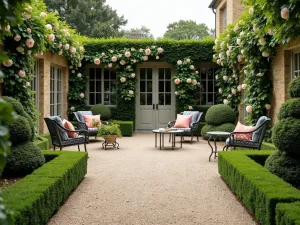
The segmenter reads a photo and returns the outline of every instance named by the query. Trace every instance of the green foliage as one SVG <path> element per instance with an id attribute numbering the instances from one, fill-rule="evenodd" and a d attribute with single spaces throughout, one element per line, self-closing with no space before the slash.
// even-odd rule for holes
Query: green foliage
<path id="1" fill-rule="evenodd" d="M 123 137 L 124 136 L 130 136 L 130 138 L 133 134 L 134 129 L 134 125 L 133 121 L 119 121 L 119 126 Z"/>
<path id="2" fill-rule="evenodd" d="M 102 125 L 100 129 L 98 131 L 98 136 L 105 136 L 116 135 L 117 137 L 121 137 L 122 135 L 121 131 L 118 124 L 112 124 L 108 125 Z"/>
<path id="3" fill-rule="evenodd" d="M 273 151 L 251 150 L 249 151 L 235 151 L 219 152 L 218 159 L 218 168 L 220 174 L 232 191 L 243 203 L 250 212 L 260 224 L 269 225 L 275 224 L 275 210 L 278 203 L 291 202 L 300 201 L 300 191 L 296 189 L 289 184 L 283 181 L 282 179 L 271 173 L 265 168 L 251 159 L 256 155 L 261 155 L 267 157 L 274 152 Z"/>
<path id="4" fill-rule="evenodd" d="M 293 79 L 290 83 L 288 88 L 288 92 L 291 98 L 300 98 L 300 77 L 297 77 Z"/>
<path id="5" fill-rule="evenodd" d="M 111 111 L 109 107 L 105 105 L 101 104 L 97 104 L 92 106 L 91 105 L 91 110 L 94 116 L 95 115 L 99 115 L 100 113 L 101 117 L 101 120 L 105 120 L 105 121 L 110 119 L 111 117 Z"/>
<path id="6" fill-rule="evenodd" d="M 200 122 L 199 124 L 198 131 L 198 135 L 201 135 L 202 136 L 201 132 L 203 127 L 208 124 L 205 122 Z"/>
<path id="7" fill-rule="evenodd" d="M 206 114 L 205 119 L 208 124 L 217 126 L 220 125 L 227 123 L 235 123 L 236 117 L 235 113 L 234 112 L 230 106 L 222 104 L 217 104 L 219 105 L 215 105 L 209 108 Z"/>
<path id="8" fill-rule="evenodd" d="M 283 103 L 281 107 L 278 115 L 278 119 L 281 120 L 285 118 L 292 117 L 298 119 L 300 119 L 300 98 L 296 98 L 294 99 L 290 99 Z"/>
<path id="9" fill-rule="evenodd" d="M 289 156 L 286 152 L 276 151 L 268 157 L 265 163 L 265 167 L 272 173 L 276 175 L 295 187 L 299 189 L 300 187 L 300 159 L 292 156 Z"/>
<path id="10" fill-rule="evenodd" d="M 194 107 L 195 110 L 203 113 L 201 117 L 201 121 L 200 119 L 201 122 L 205 122 L 205 116 L 208 110 L 211 106 L 197 105 Z"/>
<path id="11" fill-rule="evenodd" d="M 11 136 L 11 138 L 10 139 L 13 145 L 17 145 L 22 143 L 30 141 L 32 135 L 30 127 L 28 120 L 24 117 L 22 116 L 18 116 L 14 121 L 13 123 L 9 125 L 9 129 Z"/>
<path id="12" fill-rule="evenodd" d="M 63 151 L 59 152 L 47 151 L 43 151 L 43 152 L 47 158 L 55 158 L 44 165 L 12 186 L 4 190 L 3 193 L 4 200 L 8 208 L 14 211 L 15 225 L 47 224 L 48 221 L 52 216 L 56 212 L 82 180 L 87 172 L 87 161 L 88 157 L 87 153 L 81 152 L 71 152 Z"/>
<path id="13" fill-rule="evenodd" d="M 167 26 L 167 30 L 164 35 L 164 38 L 168 38 L 177 40 L 190 39 L 202 39 L 208 36 L 209 36 L 209 29 L 206 24 L 202 23 L 198 24 L 194 21 L 190 20 L 179 20 L 181 21 L 171 23 Z"/>
<path id="14" fill-rule="evenodd" d="M 49 150 L 50 146 L 49 144 L 49 140 L 45 137 L 41 136 L 37 136 L 35 141 L 32 143 L 36 146 L 41 150 Z"/>
<path id="15" fill-rule="evenodd" d="M 151 34 L 150 29 L 144 26 L 139 27 L 141 28 L 132 28 L 129 30 L 127 30 L 123 31 L 126 38 L 133 39 L 154 39 L 154 36 Z"/>
<path id="16" fill-rule="evenodd" d="M 276 210 L 276 225 L 300 225 L 300 202 L 296 202 L 294 203 L 281 203 L 277 205 Z"/>
<path id="17" fill-rule="evenodd" d="M 273 129 L 272 136 L 272 140 L 274 144 L 280 151 L 284 151 L 289 153 L 291 154 L 300 155 L 300 148 L 299 150 L 300 142 L 300 119 L 297 119 L 289 117 L 279 121 L 274 127 Z"/>
<path id="18" fill-rule="evenodd" d="M 39 148 L 35 146 L 32 142 L 26 142 L 21 144 L 12 146 L 11 151 L 7 158 L 7 163 L 4 169 L 3 174 L 4 176 L 9 177 L 18 177 L 32 173 L 33 171 L 43 165 L 45 161 L 45 159 L 41 152 Z"/>
<path id="19" fill-rule="evenodd" d="M 231 132 L 235 129 L 235 125 L 230 123 L 224 123 L 226 124 L 219 125 L 217 126 L 208 124 L 203 127 L 201 131 L 201 136 L 206 140 L 208 140 L 210 136 L 211 135 L 207 135 L 207 132 L 212 131 L 216 131 Z M 227 137 L 221 137 L 217 140 L 223 141 L 226 140 Z"/>

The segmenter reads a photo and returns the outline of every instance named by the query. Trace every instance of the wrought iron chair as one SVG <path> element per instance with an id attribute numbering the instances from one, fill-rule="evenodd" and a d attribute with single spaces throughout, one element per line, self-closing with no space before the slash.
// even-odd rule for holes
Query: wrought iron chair
<path id="1" fill-rule="evenodd" d="M 186 111 L 179 113 L 182 115 L 192 115 L 192 116 L 189 128 L 179 128 L 185 131 L 184 132 L 182 135 L 183 136 L 191 136 L 191 142 L 193 141 L 193 137 L 195 136 L 197 137 L 197 141 L 199 141 L 199 125 L 203 112 L 195 111 Z M 168 127 L 171 128 L 174 126 L 176 121 L 172 121 L 168 122 Z M 169 141 L 170 143 L 170 139 L 169 137 Z"/>
<path id="2" fill-rule="evenodd" d="M 84 115 L 93 115 L 92 112 L 93 111 L 76 111 L 78 112 L 74 112 L 75 117 L 77 122 L 77 129 L 81 130 L 85 130 L 88 131 L 90 137 L 91 136 L 95 136 L 95 140 L 97 138 L 98 130 L 100 128 L 88 128 L 88 127 L 85 122 L 84 117 Z M 101 121 L 103 125 L 104 124 L 108 124 L 109 123 L 105 121 Z"/>
<path id="3" fill-rule="evenodd" d="M 57 116 L 52 116 L 54 117 L 44 118 L 51 136 L 51 138 L 54 150 L 55 150 L 56 146 L 60 148 L 61 151 L 63 147 L 67 146 L 78 145 L 78 151 L 80 151 L 80 144 L 84 144 L 84 148 L 87 152 L 86 145 L 87 144 L 89 139 L 89 135 L 87 131 L 85 130 L 69 130 L 65 128 L 64 127 L 61 119 Z M 67 132 L 74 132 L 78 133 L 78 137 L 72 138 L 68 137 L 68 136 Z"/>
<path id="4" fill-rule="evenodd" d="M 237 147 L 241 147 L 257 149 L 261 149 L 262 142 L 264 138 L 267 128 L 268 122 L 272 119 L 265 117 L 267 116 L 263 116 L 258 119 L 258 120 L 253 131 L 249 132 L 232 132 L 230 135 L 226 140 L 226 144 L 223 149 L 227 151 L 229 147 L 233 147 L 234 149 Z M 235 139 L 235 136 L 239 134 L 252 134 L 252 140 L 243 140 Z"/>

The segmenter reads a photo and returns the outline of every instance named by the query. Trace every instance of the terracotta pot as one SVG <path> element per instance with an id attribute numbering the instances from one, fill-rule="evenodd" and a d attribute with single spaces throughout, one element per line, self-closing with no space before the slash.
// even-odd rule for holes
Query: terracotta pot
<path id="1" fill-rule="evenodd" d="M 109 135 L 107 136 L 103 136 L 104 140 L 105 138 L 106 143 L 110 144 L 115 142 L 117 138 L 117 135 Z"/>

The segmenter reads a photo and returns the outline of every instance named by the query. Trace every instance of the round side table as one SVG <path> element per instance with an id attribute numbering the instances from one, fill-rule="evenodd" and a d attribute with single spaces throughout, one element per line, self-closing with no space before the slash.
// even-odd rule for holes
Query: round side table
<path id="1" fill-rule="evenodd" d="M 211 153 L 209 157 L 209 162 L 211 159 L 211 157 L 214 153 L 214 159 L 218 158 L 217 157 L 217 153 L 218 153 L 217 149 L 217 145 L 216 142 L 218 138 L 225 137 L 229 137 L 230 133 L 229 132 L 215 131 L 210 131 L 212 132 L 207 132 L 208 136 L 209 134 L 210 136 L 208 140 L 208 144 L 211 148 Z M 210 142 L 212 139 L 214 142 L 214 149 Z"/>

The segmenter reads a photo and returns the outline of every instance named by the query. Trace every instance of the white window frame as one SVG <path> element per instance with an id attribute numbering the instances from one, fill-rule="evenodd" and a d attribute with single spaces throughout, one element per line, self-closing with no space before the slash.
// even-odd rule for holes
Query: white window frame
<path id="1" fill-rule="evenodd" d="M 62 82 L 62 68 L 58 67 L 54 65 L 51 65 L 50 70 L 50 115 L 53 116 L 60 116 L 62 113 L 62 88 L 63 87 Z"/>
<path id="2" fill-rule="evenodd" d="M 114 105 L 111 98 L 112 94 L 116 96 L 117 92 L 117 88 L 116 77 L 115 79 L 111 79 L 111 74 L 113 71 L 116 75 L 116 70 L 114 69 L 106 69 L 102 67 L 88 67 L 88 76 L 89 78 L 87 84 L 87 88 L 88 92 L 87 97 L 87 104 L 89 105 L 102 104 L 109 106 L 115 106 L 116 104 L 116 97 L 115 99 L 115 103 Z M 97 79 L 96 75 L 97 73 L 97 69 L 102 71 L 101 72 L 100 79 Z M 94 89 L 93 93 L 90 90 L 91 81 L 93 81 Z M 94 100 L 92 103 L 90 98 L 90 94 L 94 94 Z M 91 78 L 91 69 L 94 69 L 94 72 L 93 79 L 89 79 Z M 101 91 L 97 91 L 97 86 L 96 88 L 97 83 L 101 85 L 100 90 Z M 109 100 L 105 102 L 105 98 L 108 94 L 109 96 Z M 97 100 L 97 94 L 100 95 L 100 101 Z M 109 74 L 108 78 L 104 77 L 106 73 L 110 73 Z M 112 83 L 116 83 L 114 87 L 111 87 Z M 109 87 L 104 86 L 108 83 Z M 112 90 L 114 89 L 115 91 Z"/>
<path id="3" fill-rule="evenodd" d="M 32 95 L 35 100 L 35 104 L 38 112 L 39 110 L 39 61 L 37 60 L 35 61 L 34 70 L 32 71 L 33 79 L 30 81 L 31 85 L 31 89 L 34 93 Z"/>
<path id="4" fill-rule="evenodd" d="M 205 81 L 205 91 L 202 91 L 202 86 L 200 86 L 198 91 L 197 92 L 200 102 L 199 100 L 199 105 L 214 105 L 215 104 L 217 99 L 216 96 L 217 92 L 215 88 L 215 84 L 216 82 L 215 77 L 215 73 L 217 69 L 218 68 L 205 67 L 203 67 L 198 71 L 199 73 L 200 84 L 202 85 L 203 80 L 201 78 L 201 70 L 205 69 L 206 71 L 206 77 L 204 81 Z M 213 96 L 213 100 L 212 104 L 207 104 L 208 102 L 208 94 L 212 94 Z M 213 71 L 212 79 L 209 79 L 208 76 L 208 70 L 210 69 L 214 70 Z M 212 81 L 213 83 L 213 91 L 208 91 L 209 85 L 207 84 Z M 205 104 L 202 103 L 201 100 L 201 95 L 204 94 L 205 94 Z"/>
<path id="5" fill-rule="evenodd" d="M 221 28 L 222 33 L 226 28 L 227 24 L 227 9 L 226 4 L 221 10 L 221 19 L 222 25 L 221 23 L 222 29 Z"/>
<path id="6" fill-rule="evenodd" d="M 291 79 L 293 79 L 298 76 L 300 76 L 300 51 L 296 51 L 298 52 L 294 52 L 292 53 L 291 74 Z"/>

